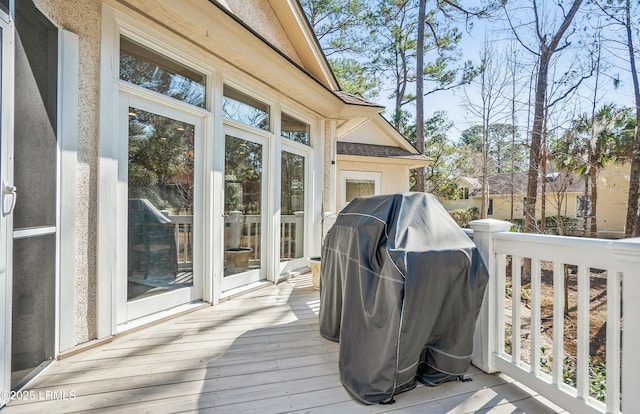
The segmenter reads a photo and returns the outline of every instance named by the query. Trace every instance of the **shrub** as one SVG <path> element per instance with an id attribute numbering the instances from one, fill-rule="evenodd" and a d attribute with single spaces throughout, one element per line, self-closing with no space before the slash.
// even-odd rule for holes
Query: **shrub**
<path id="1" fill-rule="evenodd" d="M 479 215 L 479 211 L 476 207 L 472 207 L 467 209 L 459 209 L 453 210 L 449 212 L 450 215 L 458 225 L 462 228 L 469 228 L 469 222 L 478 219 Z"/>

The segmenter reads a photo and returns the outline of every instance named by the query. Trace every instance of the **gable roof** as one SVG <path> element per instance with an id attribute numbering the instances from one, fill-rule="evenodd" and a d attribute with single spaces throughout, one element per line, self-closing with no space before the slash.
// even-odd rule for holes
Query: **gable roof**
<path id="1" fill-rule="evenodd" d="M 339 90 L 334 92 L 336 96 L 337 96 L 344 102 L 349 104 L 365 106 L 373 107 L 382 109 L 384 107 L 382 105 L 369 101 L 360 95 L 358 94 L 349 93 L 344 91 Z"/>
<path id="2" fill-rule="evenodd" d="M 489 195 L 506 195 L 511 194 L 511 184 L 513 178 L 513 194 L 526 195 L 528 180 L 528 172 L 517 172 L 515 173 L 502 173 L 488 176 L 487 179 L 489 191 Z M 547 174 L 545 178 L 547 193 L 555 192 L 566 186 L 566 192 L 584 192 L 584 179 L 573 174 L 568 174 L 554 171 Z M 464 180 L 472 190 L 472 195 L 477 196 L 481 195 L 482 181 L 482 177 L 460 177 L 459 179 Z M 541 181 L 539 178 L 538 183 L 538 191 L 541 192 Z"/>
<path id="3" fill-rule="evenodd" d="M 418 153 L 413 153 L 399 147 L 394 146 L 378 145 L 358 143 L 338 141 L 336 149 L 337 154 L 346 155 L 400 159 L 411 160 L 415 160 L 427 162 L 430 161 L 428 157 Z"/>

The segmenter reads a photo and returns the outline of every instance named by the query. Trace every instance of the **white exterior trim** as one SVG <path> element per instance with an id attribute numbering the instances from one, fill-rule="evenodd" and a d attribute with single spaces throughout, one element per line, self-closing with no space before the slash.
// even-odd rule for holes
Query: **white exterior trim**
<path id="1" fill-rule="evenodd" d="M 112 223 L 123 222 L 115 202 L 126 190 L 126 183 L 118 178 L 119 171 L 118 136 L 128 133 L 117 118 L 125 102 L 120 102 L 122 95 L 143 96 L 168 108 L 201 116 L 204 146 L 201 168 L 195 173 L 201 176 L 201 214 L 204 219 L 201 228 L 202 299 L 216 304 L 223 294 L 224 226 L 224 175 L 225 131 L 231 130 L 253 137 L 264 144 L 264 212 L 263 265 L 259 278 L 276 282 L 280 273 L 279 240 L 280 167 L 282 148 L 306 156 L 305 254 L 319 248 L 311 236 L 320 227 L 321 205 L 313 200 L 322 200 L 324 131 L 317 127 L 321 120 L 314 111 L 246 73 L 231 66 L 215 55 L 207 56 L 191 52 L 177 40 L 170 37 L 160 28 L 145 25 L 107 5 L 102 5 L 99 156 L 98 167 L 99 181 L 98 185 L 97 318 L 98 339 L 118 332 L 115 280 L 121 273 L 114 264 L 121 260 L 112 247 L 120 231 Z M 122 35 L 206 75 L 206 108 L 199 108 L 119 79 L 119 41 Z M 226 84 L 269 105 L 270 128 L 267 132 L 223 117 L 222 111 L 223 89 Z M 283 142 L 279 135 L 281 108 L 288 114 L 310 124 L 311 147 L 292 142 Z M 335 136 L 335 121 L 332 128 Z"/>
<path id="2" fill-rule="evenodd" d="M 59 262 L 57 283 L 56 308 L 58 310 L 56 336 L 56 353 L 75 347 L 75 308 L 76 296 L 75 292 L 76 268 L 76 202 L 77 196 L 76 181 L 78 142 L 78 119 L 79 49 L 79 38 L 77 34 L 61 29 L 59 33 L 58 84 L 58 114 L 59 176 L 57 181 L 58 185 L 58 209 L 59 213 L 58 232 L 58 253 Z"/>
<path id="3" fill-rule="evenodd" d="M 1 48 L 0 87 L 1 91 L 0 120 L 0 155 L 3 159 L 0 163 L 0 214 L 0 288 L 3 292 L 0 296 L 0 325 L 1 347 L 2 351 L 0 355 L 0 391 L 9 391 L 11 382 L 11 374 L 10 363 L 11 359 L 12 309 L 12 255 L 7 253 L 12 252 L 12 239 L 11 235 L 12 223 L 12 214 L 4 216 L 5 198 L 2 192 L 5 184 L 13 185 L 13 156 L 13 141 L 14 107 L 13 103 L 14 93 L 14 32 L 15 28 L 10 17 L 0 10 Z M 9 398 L 0 397 L 0 408 L 7 402 Z"/>
<path id="4" fill-rule="evenodd" d="M 346 182 L 351 179 L 358 180 L 363 180 L 374 181 L 374 195 L 379 195 L 381 190 L 381 181 L 382 173 L 378 172 L 354 171 L 346 171 L 344 170 L 340 172 L 341 189 L 341 193 L 342 207 L 344 207 L 349 203 L 345 201 L 346 199 Z"/>

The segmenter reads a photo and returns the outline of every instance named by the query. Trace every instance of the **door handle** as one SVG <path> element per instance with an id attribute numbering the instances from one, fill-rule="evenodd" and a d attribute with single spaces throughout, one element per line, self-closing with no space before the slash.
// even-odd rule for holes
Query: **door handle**
<path id="1" fill-rule="evenodd" d="M 3 180 L 2 187 L 2 216 L 4 217 L 12 213 L 16 203 L 17 195 L 17 188 L 14 186 L 6 184 Z"/>

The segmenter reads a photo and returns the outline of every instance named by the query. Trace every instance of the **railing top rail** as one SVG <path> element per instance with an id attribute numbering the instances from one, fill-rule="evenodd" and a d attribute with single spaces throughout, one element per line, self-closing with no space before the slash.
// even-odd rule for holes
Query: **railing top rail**
<path id="1" fill-rule="evenodd" d="M 495 253 L 509 254 L 538 259 L 554 261 L 567 264 L 587 264 L 592 267 L 606 269 L 615 263 L 614 249 L 619 246 L 624 246 L 626 250 L 636 250 L 640 257 L 640 239 L 620 241 L 577 237 L 505 232 L 494 233 L 494 247 Z"/>
<path id="2" fill-rule="evenodd" d="M 193 222 L 193 215 L 169 215 L 168 218 L 175 224 L 192 224 Z"/>

